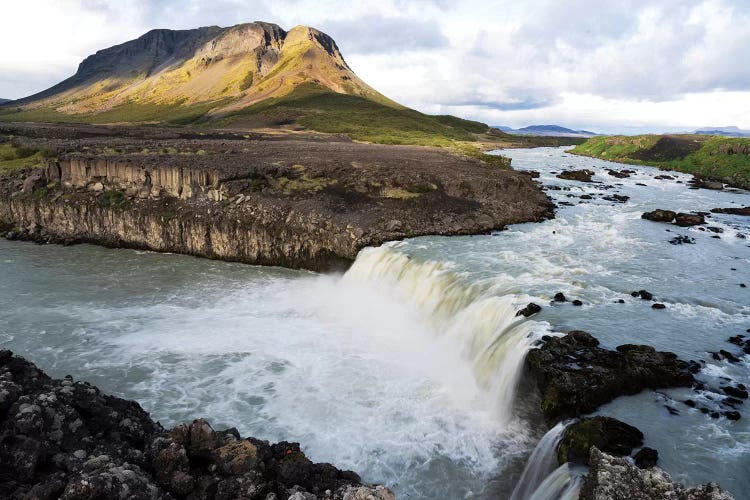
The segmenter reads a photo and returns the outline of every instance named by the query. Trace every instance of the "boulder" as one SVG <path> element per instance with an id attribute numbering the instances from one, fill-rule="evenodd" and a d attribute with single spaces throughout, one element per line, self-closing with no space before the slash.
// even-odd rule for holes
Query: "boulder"
<path id="1" fill-rule="evenodd" d="M 556 177 L 561 179 L 568 180 L 573 180 L 583 182 L 593 182 L 592 179 L 594 172 L 589 170 L 584 169 L 582 170 L 572 170 L 564 171 L 556 175 Z"/>
<path id="2" fill-rule="evenodd" d="M 630 177 L 630 173 L 627 171 L 622 171 L 608 170 L 608 174 L 611 176 L 618 178 L 626 178 Z"/>
<path id="3" fill-rule="evenodd" d="M 675 218 L 676 212 L 670 210 L 656 209 L 656 210 L 642 214 L 642 219 L 651 220 L 650 221 L 671 223 Z"/>
<path id="4" fill-rule="evenodd" d="M 591 446 L 595 446 L 604 452 L 622 455 L 629 455 L 633 448 L 643 445 L 643 433 L 636 428 L 611 417 L 596 416 L 591 418 L 584 418 L 570 425 L 566 428 L 557 450 L 558 463 L 572 462 L 588 464 Z"/>
<path id="5" fill-rule="evenodd" d="M 43 175 L 41 171 L 34 171 L 33 173 L 24 179 L 22 186 L 22 193 L 31 193 L 35 190 L 43 187 L 47 185 L 47 182 Z"/>
<path id="6" fill-rule="evenodd" d="M 638 451 L 634 457 L 634 459 L 636 466 L 642 469 L 650 468 L 656 466 L 658 459 L 658 451 L 652 448 L 648 447 L 644 447 Z"/>
<path id="7" fill-rule="evenodd" d="M 650 346 L 629 344 L 618 346 L 615 351 L 599 347 L 599 341 L 587 332 L 573 331 L 562 337 L 545 336 L 540 347 L 529 351 L 526 358 L 526 365 L 534 376 L 541 395 L 541 408 L 547 422 L 551 425 L 563 419 L 584 415 L 619 396 L 635 394 L 645 389 L 654 389 L 672 387 L 691 387 L 695 382 L 689 363 L 678 359 L 674 353 L 657 351 Z"/>
<path id="8" fill-rule="evenodd" d="M 527 306 L 517 312 L 515 316 L 521 316 L 528 317 L 541 311 L 542 307 L 534 303 L 529 303 Z"/>
<path id="9" fill-rule="evenodd" d="M 676 213 L 674 224 L 681 227 L 687 227 L 705 224 L 705 219 L 703 215 L 699 214 Z"/>

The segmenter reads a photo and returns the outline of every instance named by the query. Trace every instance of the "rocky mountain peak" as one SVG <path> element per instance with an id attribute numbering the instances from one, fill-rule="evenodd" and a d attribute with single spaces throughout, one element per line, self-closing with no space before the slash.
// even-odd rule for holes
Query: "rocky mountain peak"
<path id="1" fill-rule="evenodd" d="M 154 29 L 135 39 L 98 51 L 81 62 L 75 75 L 50 89 L 19 101 L 25 109 L 51 109 L 56 113 L 77 114 L 94 114 L 124 106 L 136 105 L 187 106 L 199 103 L 214 102 L 220 103 L 215 113 L 234 111 L 272 97 L 281 97 L 290 93 L 300 84 L 312 84 L 337 92 L 388 101 L 354 74 L 345 61 L 335 41 L 325 33 L 307 26 L 297 26 L 288 31 L 275 24 L 264 22 L 251 22 L 224 28 L 215 26 L 186 30 Z"/>

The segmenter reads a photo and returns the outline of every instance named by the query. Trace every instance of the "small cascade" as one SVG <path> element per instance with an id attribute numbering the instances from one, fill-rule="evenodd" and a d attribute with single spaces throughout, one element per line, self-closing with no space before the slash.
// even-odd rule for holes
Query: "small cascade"
<path id="1" fill-rule="evenodd" d="M 588 469 L 584 466 L 571 465 L 570 463 L 565 463 L 553 471 L 538 487 L 531 496 L 525 497 L 518 497 L 530 500 L 574 500 L 578 499 L 584 476 Z"/>
<path id="2" fill-rule="evenodd" d="M 545 434 L 534 449 L 527 462 L 521 477 L 516 486 L 510 498 L 512 500 L 524 500 L 529 499 L 536 490 L 555 469 L 557 463 L 556 454 L 556 450 L 565 429 L 570 422 L 566 421 L 557 424 Z"/>
<path id="3" fill-rule="evenodd" d="M 342 285 L 364 283 L 386 295 L 408 303 L 418 312 L 421 321 L 439 336 L 450 338 L 460 347 L 463 358 L 469 362 L 478 385 L 489 394 L 496 407 L 498 418 L 504 423 L 512 419 L 512 406 L 526 353 L 540 336 L 549 332 L 546 325 L 515 315 L 521 306 L 528 302 L 529 298 L 511 294 L 497 296 L 487 287 L 476 284 L 468 284 L 462 275 L 452 270 L 450 264 L 434 261 L 418 261 L 388 245 L 362 250 L 354 263 L 342 279 Z"/>

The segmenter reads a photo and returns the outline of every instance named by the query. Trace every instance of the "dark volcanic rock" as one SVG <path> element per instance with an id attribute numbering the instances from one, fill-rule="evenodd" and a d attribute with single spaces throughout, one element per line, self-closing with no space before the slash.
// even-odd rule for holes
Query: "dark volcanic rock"
<path id="1" fill-rule="evenodd" d="M 562 292 L 559 292 L 554 295 L 553 300 L 556 302 L 566 302 L 567 300 L 565 296 Z"/>
<path id="2" fill-rule="evenodd" d="M 676 213 L 676 212 L 670 210 L 656 209 L 656 210 L 642 214 L 643 219 L 659 222 L 673 223 L 678 226 L 683 227 L 688 227 L 698 225 L 705 224 L 705 217 L 701 214 Z"/>
<path id="3" fill-rule="evenodd" d="M 614 177 L 619 178 L 626 178 L 630 177 L 630 175 L 629 171 L 625 171 L 625 170 L 622 171 L 608 170 L 608 174 Z"/>
<path id="4" fill-rule="evenodd" d="M 558 447 L 557 452 L 558 463 L 572 462 L 588 464 L 591 446 L 595 446 L 603 451 L 620 455 L 629 455 L 633 448 L 643 445 L 643 433 L 636 428 L 611 417 L 596 416 L 591 418 L 584 418 L 567 427 Z"/>
<path id="5" fill-rule="evenodd" d="M 656 466 L 658 459 L 658 451 L 652 448 L 644 447 L 638 451 L 634 457 L 634 459 L 636 466 L 642 469 L 650 468 Z"/>
<path id="6" fill-rule="evenodd" d="M 393 500 L 393 495 L 385 488 L 364 486 L 354 472 L 338 470 L 330 464 L 316 464 L 307 459 L 297 443 L 271 443 L 251 438 L 241 439 L 237 430 L 215 431 L 207 421 L 200 419 L 166 431 L 135 402 L 106 395 L 87 383 L 52 379 L 31 363 L 0 349 L 0 498 L 26 498 L 78 500 L 120 498 L 155 499 L 188 498 L 215 499 L 244 499 L 289 498 L 299 490 L 303 498 L 373 498 L 379 500 Z"/>
<path id="7" fill-rule="evenodd" d="M 630 198 L 628 196 L 622 195 L 615 194 L 608 196 L 604 196 L 602 199 L 609 201 L 612 201 L 618 203 L 623 203 L 627 202 Z"/>
<path id="8" fill-rule="evenodd" d="M 541 311 L 542 307 L 534 303 L 529 303 L 527 306 L 517 312 L 515 316 L 521 316 L 528 317 Z"/>
<path id="9" fill-rule="evenodd" d="M 639 297 L 644 300 L 648 301 L 653 300 L 653 294 L 644 289 L 641 290 L 632 292 L 631 296 L 635 297 Z"/>
<path id="10" fill-rule="evenodd" d="M 642 214 L 641 218 L 657 222 L 662 222 L 671 223 L 675 218 L 676 212 L 668 210 L 656 209 L 656 210 Z"/>
<path id="11" fill-rule="evenodd" d="M 590 468 L 580 492 L 579 500 L 662 500 L 666 499 L 683 500 L 729 500 L 734 499 L 731 495 L 721 489 L 719 485 L 711 483 L 689 488 L 673 481 L 669 474 L 657 467 L 640 469 L 626 459 L 604 453 L 596 448 L 592 447 L 589 460 Z"/>
<path id="12" fill-rule="evenodd" d="M 601 405 L 621 395 L 636 394 L 642 390 L 693 385 L 694 379 L 688 363 L 678 359 L 674 353 L 660 352 L 649 346 L 628 344 L 619 346 L 614 351 L 599 347 L 599 341 L 588 333 L 581 331 L 573 331 L 562 337 L 547 337 L 540 348 L 529 351 L 526 360 L 526 364 L 535 377 L 542 398 L 541 407 L 548 423 L 552 424 L 564 418 L 576 417 L 591 412 Z"/>
<path id="13" fill-rule="evenodd" d="M 592 179 L 594 172 L 585 169 L 583 170 L 574 170 L 564 171 L 556 175 L 556 177 L 561 179 L 568 180 L 574 180 L 584 182 L 593 182 Z"/>
<path id="14" fill-rule="evenodd" d="M 746 216 L 750 216 L 750 207 L 743 207 L 741 208 L 731 207 L 729 208 L 715 208 L 711 210 L 712 213 L 716 213 L 737 215 Z"/>
<path id="15" fill-rule="evenodd" d="M 674 224 L 681 227 L 687 227 L 705 224 L 705 220 L 704 215 L 698 214 L 676 213 L 675 220 Z"/>
<path id="16" fill-rule="evenodd" d="M 669 243 L 673 245 L 690 244 L 695 244 L 695 239 L 685 235 L 679 235 L 674 238 L 670 240 L 669 239 Z"/>

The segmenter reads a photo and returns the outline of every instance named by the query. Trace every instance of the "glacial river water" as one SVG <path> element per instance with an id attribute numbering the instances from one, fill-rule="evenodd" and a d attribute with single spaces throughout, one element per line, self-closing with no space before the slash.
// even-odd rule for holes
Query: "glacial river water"
<path id="1" fill-rule="evenodd" d="M 687 211 L 750 205 L 750 193 L 688 189 L 685 175 L 674 174 L 675 180 L 655 180 L 658 169 L 629 167 L 571 155 L 560 148 L 506 151 L 515 168 L 538 170 L 545 185 L 562 187 L 548 192 L 559 206 L 556 219 L 542 223 L 517 225 L 493 235 L 469 237 L 423 237 L 363 251 L 346 275 L 337 276 L 219 262 L 188 257 L 86 246 L 64 247 L 0 241 L 0 346 L 26 356 L 56 377 L 71 374 L 112 393 L 137 400 L 167 427 L 203 415 L 217 428 L 236 425 L 243 435 L 300 441 L 310 458 L 357 471 L 368 481 L 388 483 L 402 498 L 509 498 L 538 442 L 542 439 L 516 498 L 528 498 L 554 466 L 549 455 L 555 436 L 544 433 L 535 389 L 521 376 L 524 354 L 541 335 L 575 329 L 587 330 L 611 348 L 623 343 L 644 343 L 707 363 L 699 377 L 710 389 L 698 394 L 688 389 L 649 391 L 614 401 L 599 410 L 642 429 L 646 445 L 659 449 L 661 467 L 688 484 L 716 480 L 740 499 L 750 498 L 750 412 L 736 422 L 708 416 L 679 402 L 688 397 L 711 405 L 722 376 L 750 385 L 750 356 L 738 364 L 714 360 L 708 351 L 739 350 L 725 340 L 750 328 L 750 218 L 715 214 L 708 224 L 724 231 L 718 234 L 641 220 L 640 213 L 657 208 Z M 534 498 L 575 497 L 575 476 L 586 470 L 555 470 Z M 593 169 L 598 184 L 559 180 L 553 174 L 569 167 Z M 646 288 L 668 307 L 659 311 L 628 293 Z M 527 321 L 514 314 L 531 300 L 543 305 L 542 312 Z M 585 305 L 551 304 L 552 296 L 559 291 Z M 606 174 L 608 168 L 637 170 L 631 178 L 617 179 Z M 679 234 L 694 238 L 695 244 L 672 245 L 668 241 Z M 614 193 L 631 197 L 624 205 L 600 199 Z"/>

